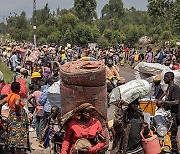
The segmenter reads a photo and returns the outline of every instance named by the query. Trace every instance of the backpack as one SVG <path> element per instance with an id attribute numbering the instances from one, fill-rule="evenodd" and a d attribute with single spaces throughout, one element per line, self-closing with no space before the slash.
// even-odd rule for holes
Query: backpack
<path id="1" fill-rule="evenodd" d="M 26 84 L 26 80 L 22 78 L 21 78 L 16 81 L 20 83 L 20 90 L 19 94 L 21 98 L 26 98 L 27 96 L 28 91 L 27 90 Z"/>

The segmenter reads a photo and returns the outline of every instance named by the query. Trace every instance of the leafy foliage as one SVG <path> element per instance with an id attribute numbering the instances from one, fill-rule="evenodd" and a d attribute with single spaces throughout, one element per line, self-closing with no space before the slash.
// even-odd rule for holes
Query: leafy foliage
<path id="1" fill-rule="evenodd" d="M 77 17 L 82 21 L 84 21 L 89 22 L 93 20 L 94 17 L 96 20 L 97 16 L 96 10 L 97 4 L 96 0 L 75 0 L 74 2 L 74 6 L 76 13 Z"/>
<path id="2" fill-rule="evenodd" d="M 122 0 L 109 0 L 108 4 L 106 4 L 101 11 L 102 15 L 98 20 L 96 10 L 97 4 L 96 0 L 74 0 L 74 7 L 70 9 L 62 9 L 58 8 L 56 12 L 51 13 L 48 4 L 45 5 L 44 8 L 38 10 L 33 13 L 32 19 L 28 20 L 24 11 L 19 16 L 15 13 L 10 15 L 7 20 L 7 25 L 0 23 L 0 33 L 7 31 L 10 35 L 12 39 L 18 40 L 22 41 L 23 40 L 33 41 L 33 35 L 36 31 L 37 37 L 37 43 L 39 44 L 54 43 L 62 45 L 69 43 L 73 45 L 78 45 L 85 46 L 89 43 L 96 43 L 100 46 L 105 47 L 112 46 L 116 46 L 120 43 L 124 43 L 131 46 L 135 45 L 142 36 L 147 36 L 152 37 L 154 42 L 165 41 L 170 40 L 171 42 L 175 42 L 179 39 L 180 29 L 180 0 L 149 0 L 148 11 L 144 11 L 136 10 L 133 6 L 129 9 L 125 8 L 124 7 Z M 35 31 L 32 29 L 33 25 L 37 25 L 37 30 Z"/>

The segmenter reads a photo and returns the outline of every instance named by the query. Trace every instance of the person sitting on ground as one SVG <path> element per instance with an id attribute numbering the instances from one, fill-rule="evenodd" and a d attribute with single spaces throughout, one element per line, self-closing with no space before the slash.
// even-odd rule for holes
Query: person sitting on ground
<path id="1" fill-rule="evenodd" d="M 61 154 L 65 154 L 82 153 L 82 154 L 89 153 L 97 153 L 99 152 L 105 147 L 106 143 L 106 139 L 101 123 L 98 119 L 92 117 L 93 110 L 94 111 L 99 112 L 90 104 L 86 103 L 87 104 L 83 104 L 67 114 L 71 116 L 68 119 L 66 115 L 63 117 L 67 118 L 66 120 L 67 128 L 62 146 Z M 83 147 L 78 146 L 79 141 L 80 142 L 83 141 L 84 145 Z"/>

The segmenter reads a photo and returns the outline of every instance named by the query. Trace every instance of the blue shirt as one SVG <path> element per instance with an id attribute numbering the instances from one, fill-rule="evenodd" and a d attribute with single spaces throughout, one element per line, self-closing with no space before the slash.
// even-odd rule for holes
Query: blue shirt
<path id="1" fill-rule="evenodd" d="M 14 67 L 19 66 L 17 65 L 21 63 L 19 61 L 18 63 L 17 56 L 16 55 L 12 55 L 10 59 L 12 66 Z"/>
<path id="2" fill-rule="evenodd" d="M 51 110 L 51 105 L 49 101 L 48 100 L 47 95 L 47 91 L 50 86 L 51 85 L 46 85 L 42 86 L 42 93 L 39 100 L 39 103 L 44 106 L 44 110 L 45 112 L 49 112 L 50 114 Z"/>

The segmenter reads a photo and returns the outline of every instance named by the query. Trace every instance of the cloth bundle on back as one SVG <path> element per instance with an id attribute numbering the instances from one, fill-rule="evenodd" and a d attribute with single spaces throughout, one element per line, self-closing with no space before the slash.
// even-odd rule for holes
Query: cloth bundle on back
<path id="1" fill-rule="evenodd" d="M 129 104 L 138 98 L 142 98 L 148 94 L 151 89 L 151 85 L 145 80 L 133 80 L 123 85 L 119 86 L 114 89 L 113 90 L 111 94 L 110 95 L 110 104 L 117 101 L 122 101 L 128 104 Z"/>

